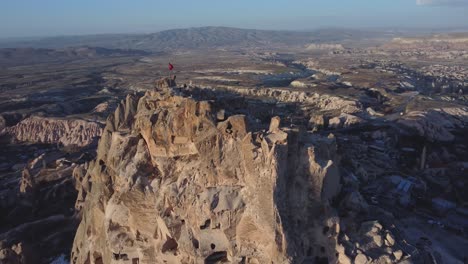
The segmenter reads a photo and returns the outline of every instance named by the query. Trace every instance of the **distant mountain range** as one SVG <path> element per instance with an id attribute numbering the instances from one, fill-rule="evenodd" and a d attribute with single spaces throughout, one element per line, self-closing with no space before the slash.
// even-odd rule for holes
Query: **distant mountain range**
<path id="1" fill-rule="evenodd" d="M 53 37 L 49 37 L 31 40 L 15 41 L 8 41 L 4 40 L 0 42 L 0 48 L 15 48 L 22 47 L 45 48 L 61 48 L 75 46 L 86 46 L 101 47 L 113 49 L 128 49 L 150 51 L 163 51 L 197 49 L 224 48 L 267 47 L 296 46 L 301 46 L 312 43 L 337 42 L 349 40 L 354 40 L 381 37 L 395 37 L 401 35 L 392 33 L 345 29 L 324 29 L 307 32 L 293 31 L 282 31 L 264 30 L 244 29 L 225 27 L 202 27 L 196 28 L 180 29 L 168 30 L 150 34 L 113 34 L 74 36 Z"/>
<path id="2" fill-rule="evenodd" d="M 138 50 L 133 50 L 111 49 L 99 47 L 93 47 L 83 46 L 81 47 L 71 47 L 56 49 L 34 48 L 6 48 L 0 49 L 0 66 L 5 65 L 19 65 L 40 63 L 49 62 L 61 62 L 69 60 L 73 60 L 89 58 L 109 57 L 118 56 L 143 56 L 148 54 L 147 52 Z"/>

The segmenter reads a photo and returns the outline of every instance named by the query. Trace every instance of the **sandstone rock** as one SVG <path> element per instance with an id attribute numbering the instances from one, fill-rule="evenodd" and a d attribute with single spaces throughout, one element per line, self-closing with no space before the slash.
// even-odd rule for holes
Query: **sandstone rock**
<path id="1" fill-rule="evenodd" d="M 391 233 L 387 233 L 385 237 L 385 243 L 386 245 L 392 247 L 390 246 L 394 246 L 395 242 L 395 240 L 392 234 Z"/>
<path id="2" fill-rule="evenodd" d="M 358 113 L 363 111 L 363 107 L 359 101 L 341 98 L 341 97 L 315 93 L 300 91 L 270 88 L 262 89 L 249 89 L 234 87 L 226 87 L 227 91 L 236 93 L 240 95 L 272 99 L 275 101 L 293 103 L 300 103 L 308 105 L 312 105 L 324 111 L 339 111 L 343 113 L 352 114 Z M 199 89 L 210 90 L 215 90 L 215 88 L 204 87 Z"/>
<path id="3" fill-rule="evenodd" d="M 338 256 L 337 263 L 344 264 L 350 264 L 352 263 L 350 258 L 345 254 L 345 248 L 341 245 L 337 245 L 336 249 Z"/>
<path id="4" fill-rule="evenodd" d="M 340 128 L 342 126 L 342 122 L 340 118 L 338 117 L 334 117 L 329 120 L 329 127 L 332 128 Z"/>
<path id="5" fill-rule="evenodd" d="M 325 98 L 317 105 L 323 110 L 341 110 L 342 113 L 347 114 L 353 114 L 362 111 L 362 107 L 360 103 L 355 101 L 350 100 L 346 100 L 338 97 L 330 97 L 326 99 Z"/>
<path id="6" fill-rule="evenodd" d="M 368 263 L 368 259 L 366 255 L 361 253 L 357 254 L 354 260 L 354 263 L 357 264 L 364 264 Z"/>
<path id="7" fill-rule="evenodd" d="M 363 119 L 360 118 L 356 116 L 349 114 L 343 113 L 340 115 L 340 119 L 341 119 L 343 123 L 343 127 L 348 127 L 360 124 L 363 122 Z"/>
<path id="8" fill-rule="evenodd" d="M 300 88 L 307 88 L 308 86 L 307 84 L 302 81 L 298 80 L 294 80 L 296 81 L 293 81 L 289 84 L 293 87 Z"/>
<path id="9" fill-rule="evenodd" d="M 275 132 L 279 131 L 280 123 L 280 117 L 276 116 L 277 117 L 273 117 L 271 120 L 269 128 L 269 132 Z"/>
<path id="10" fill-rule="evenodd" d="M 163 78 L 156 81 L 156 87 L 159 88 L 164 88 L 175 87 L 176 85 L 176 81 L 175 83 L 176 76 L 174 75 L 175 76 Z"/>
<path id="11" fill-rule="evenodd" d="M 223 109 L 219 110 L 216 114 L 216 116 L 218 121 L 222 121 L 225 120 L 225 111 L 226 110 Z"/>
<path id="12" fill-rule="evenodd" d="M 87 170 L 89 165 L 87 164 L 81 164 L 83 165 L 76 166 L 72 172 L 72 176 L 74 180 L 75 185 L 75 189 L 76 191 L 77 189 L 78 193 L 75 203 L 75 210 L 79 213 L 81 213 L 81 209 L 82 209 L 87 195 L 91 189 L 92 185 L 91 181 L 91 177 L 89 173 L 87 173 Z"/>
<path id="13" fill-rule="evenodd" d="M 376 221 L 369 221 L 361 224 L 361 226 L 359 230 L 359 235 L 361 238 L 359 248 L 365 252 L 371 250 L 375 250 L 381 248 L 384 244 L 384 240 L 381 235 L 382 229 L 383 227 Z"/>
<path id="14" fill-rule="evenodd" d="M 377 112 L 373 109 L 371 107 L 367 107 L 369 108 L 366 108 L 366 112 L 370 115 L 372 116 L 376 116 L 381 117 L 385 115 L 382 114 Z"/>
<path id="15" fill-rule="evenodd" d="M 344 254 L 339 254 L 338 258 L 338 262 L 336 263 L 345 264 L 350 264 L 352 263 L 349 257 Z"/>
<path id="16" fill-rule="evenodd" d="M 325 125 L 325 119 L 323 115 L 314 115 L 316 116 L 312 116 L 309 121 L 309 127 L 312 128 L 318 128 L 316 129 L 323 128 Z"/>
<path id="17" fill-rule="evenodd" d="M 108 122 L 99 143 L 97 159 L 90 163 L 86 173 L 76 168 L 75 177 L 81 181 L 82 220 L 76 234 L 71 257 L 71 263 L 163 263 L 193 263 L 244 260 L 248 263 L 280 263 L 320 258 L 334 263 L 347 258 L 344 254 L 335 254 L 340 222 L 329 206 L 329 200 L 336 196 L 340 189 L 336 139 L 281 128 L 275 123 L 269 133 L 250 130 L 246 117 L 242 115 L 233 115 L 223 122 L 217 122 L 208 102 L 176 96 L 171 91 L 149 92 L 140 99 L 133 120 L 127 127 Z M 123 105 L 111 119 L 120 119 L 127 106 Z"/>
<path id="18" fill-rule="evenodd" d="M 345 48 L 340 44 L 333 44 L 327 43 L 321 44 L 311 43 L 313 44 L 308 44 L 306 47 L 307 50 L 345 50 Z"/>
<path id="19" fill-rule="evenodd" d="M 375 259 L 374 259 L 373 263 L 380 264 L 391 264 L 392 262 L 391 258 L 387 255 L 383 255 L 379 256 L 379 258 Z"/>
<path id="20" fill-rule="evenodd" d="M 329 127 L 334 128 L 345 128 L 359 124 L 360 124 L 364 121 L 362 119 L 356 116 L 350 114 L 342 113 L 340 116 L 332 118 L 329 121 Z"/>
<path id="21" fill-rule="evenodd" d="M 8 248 L 3 248 L 5 249 L 0 249 L 0 263 L 3 264 L 18 264 L 22 263 L 21 261 L 21 257 L 17 254 L 12 249 Z"/>
<path id="22" fill-rule="evenodd" d="M 29 170 L 25 169 L 22 173 L 22 177 L 20 183 L 20 192 L 23 193 L 31 193 L 34 191 L 36 184 L 34 178 L 30 173 Z"/>
<path id="23" fill-rule="evenodd" d="M 93 109 L 93 112 L 98 113 L 104 113 L 108 111 L 109 107 L 109 103 L 108 102 L 104 102 L 99 104 Z"/>
<path id="24" fill-rule="evenodd" d="M 428 111 L 413 111 L 406 114 L 403 118 L 398 121 L 399 124 L 406 128 L 408 128 L 418 135 L 425 138 L 430 141 L 448 142 L 454 140 L 454 136 L 451 132 L 452 129 L 459 127 L 465 127 L 468 123 L 468 108 L 444 108 L 442 109 L 432 109 Z"/>
<path id="25" fill-rule="evenodd" d="M 94 122 L 77 119 L 62 119 L 54 118 L 30 117 L 23 120 L 15 126 L 5 128 L 2 133 L 9 135 L 16 140 L 20 141 L 38 143 L 45 143 L 54 144 L 59 143 L 68 146 L 75 145 L 81 147 L 87 146 L 97 141 L 102 131 L 101 124 Z"/>
<path id="26" fill-rule="evenodd" d="M 383 245 L 383 240 L 381 236 L 379 235 L 373 235 L 372 238 L 374 242 L 378 247 L 382 247 Z"/>
<path id="27" fill-rule="evenodd" d="M 6 126 L 6 120 L 2 117 L 4 116 L 0 115 L 0 133 Z"/>
<path id="28" fill-rule="evenodd" d="M 121 101 L 118 105 L 115 111 L 113 121 L 114 122 L 113 126 L 113 130 L 116 130 L 121 128 L 130 129 L 131 124 L 133 123 L 133 119 L 135 115 L 137 108 L 137 99 L 135 95 L 128 94 L 130 95 L 127 95 L 126 99 Z"/>
<path id="29" fill-rule="evenodd" d="M 397 261 L 401 260 L 401 259 L 403 255 L 403 254 L 402 250 L 397 250 L 393 252 L 393 255 Z"/>
<path id="30" fill-rule="evenodd" d="M 70 208 L 65 205 L 64 199 L 76 199 L 73 185 L 72 173 L 77 165 L 64 159 L 56 159 L 60 156 L 60 152 L 52 152 L 50 153 L 45 153 L 41 155 L 27 164 L 22 173 L 19 189 L 21 195 L 20 198 L 25 199 L 25 202 L 32 203 L 33 205 L 46 204 L 50 207 L 65 209 L 63 210 L 68 213 Z M 58 204 L 63 204 L 66 208 L 62 208 Z"/>

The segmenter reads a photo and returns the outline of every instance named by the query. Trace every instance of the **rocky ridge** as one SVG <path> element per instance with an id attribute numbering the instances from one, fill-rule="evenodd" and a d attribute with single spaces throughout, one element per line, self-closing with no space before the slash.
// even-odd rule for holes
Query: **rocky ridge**
<path id="1" fill-rule="evenodd" d="M 342 192 L 343 187 L 337 141 L 333 135 L 326 136 L 311 133 L 301 126 L 284 127 L 280 117 L 274 117 L 263 127 L 251 122 L 256 118 L 224 110 L 219 103 L 203 100 L 201 95 L 185 97 L 185 91 L 175 88 L 161 88 L 139 97 L 130 94 L 120 105 L 114 115 L 109 116 L 99 144 L 97 157 L 88 166 L 74 169 L 79 195 L 75 206 L 83 218 L 76 234 L 71 257 L 71 263 L 281 263 L 387 263 L 411 258 L 411 253 L 395 237 L 394 233 L 377 221 L 369 221 L 359 224 L 352 220 L 352 216 L 378 209 L 371 207 L 357 190 Z M 342 221 L 338 209 L 347 212 Z"/>
<path id="2" fill-rule="evenodd" d="M 100 141 L 96 160 L 92 162 L 81 183 L 80 193 L 83 218 L 77 232 L 72 253 L 72 263 L 116 263 L 120 261 L 131 263 L 189 263 L 225 261 L 245 261 L 249 263 L 282 262 L 320 258 L 334 260 L 341 255 L 336 250 L 336 238 L 339 231 L 338 220 L 330 209 L 329 201 L 341 189 L 335 138 L 317 137 L 298 130 L 286 130 L 280 127 L 280 118 L 273 118 L 268 131 L 251 131 L 244 115 L 233 115 L 224 120 L 216 120 L 215 112 L 210 103 L 174 95 L 167 90 L 160 92 L 148 92 L 141 98 L 128 97 L 125 104 L 132 108 L 134 122 L 126 123 L 124 117 L 118 114 L 110 116 Z"/>
<path id="3" fill-rule="evenodd" d="M 49 118 L 37 117 L 33 116 L 23 120 L 14 126 L 4 128 L 1 134 L 5 134 L 10 136 L 14 139 L 18 141 L 37 143 L 60 144 L 64 146 L 69 146 L 74 145 L 80 147 L 91 145 L 97 141 L 102 132 L 102 125 L 96 122 L 77 119 L 69 119 Z"/>
<path id="4" fill-rule="evenodd" d="M 229 92 L 248 97 L 255 97 L 262 101 L 267 102 L 276 101 L 284 103 L 298 103 L 307 107 L 313 106 L 324 111 L 339 111 L 346 114 L 355 114 L 361 112 L 363 108 L 359 101 L 348 99 L 342 97 L 319 93 L 302 91 L 282 89 L 267 88 L 263 89 L 251 89 L 231 87 L 226 87 L 225 89 L 229 94 Z M 196 87 L 203 90 L 217 91 L 216 89 L 207 87 Z"/>

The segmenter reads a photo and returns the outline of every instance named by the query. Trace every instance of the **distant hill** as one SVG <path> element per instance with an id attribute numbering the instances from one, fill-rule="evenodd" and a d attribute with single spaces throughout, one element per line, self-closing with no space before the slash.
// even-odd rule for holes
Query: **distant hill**
<path id="1" fill-rule="evenodd" d="M 115 56 L 143 56 L 149 54 L 144 51 L 133 50 L 111 49 L 106 48 L 82 46 L 83 47 L 71 47 L 59 49 L 31 48 L 8 48 L 0 49 L 0 65 L 18 65 L 51 62 L 58 61 L 56 62 L 61 62 L 69 60 Z"/>
<path id="2" fill-rule="evenodd" d="M 227 48 L 262 47 L 301 46 L 312 43 L 330 42 L 386 36 L 386 33 L 343 29 L 325 29 L 307 32 L 293 31 L 280 31 L 266 30 L 244 29 L 225 27 L 201 27 L 197 28 L 180 29 L 168 30 L 150 34 L 119 34 L 75 36 L 49 37 L 35 40 L 19 41 L 6 41 L 0 42 L 0 47 L 24 47 L 47 48 L 61 48 L 73 46 L 81 46 L 85 45 L 90 46 L 116 49 L 131 49 L 153 51 L 185 50 L 192 49 Z M 388 37 L 395 37 L 394 34 Z"/>

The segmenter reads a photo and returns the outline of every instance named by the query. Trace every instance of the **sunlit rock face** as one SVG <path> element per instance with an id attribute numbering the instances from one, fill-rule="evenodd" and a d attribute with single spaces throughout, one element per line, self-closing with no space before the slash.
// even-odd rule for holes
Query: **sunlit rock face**
<path id="1" fill-rule="evenodd" d="M 82 176 L 76 206 L 83 216 L 77 232 L 72 250 L 71 263 L 215 263 L 219 262 L 246 263 L 282 263 L 327 260 L 333 263 L 346 256 L 337 244 L 339 222 L 328 202 L 341 190 L 335 138 L 314 136 L 298 129 L 282 128 L 279 118 L 273 118 L 269 130 L 251 131 L 245 115 L 231 115 L 221 122 L 216 119 L 217 109 L 210 103 L 180 96 L 166 88 L 159 91 L 148 92 L 143 97 L 129 96 L 108 119 L 99 144 L 97 157 Z"/>
<path id="2" fill-rule="evenodd" d="M 56 144 L 58 143 L 64 146 L 72 146 L 83 147 L 91 145 L 97 141 L 102 132 L 102 127 L 100 123 L 78 119 L 64 119 L 54 118 L 30 117 L 23 120 L 14 126 L 5 128 L 1 133 L 11 136 L 15 140 L 22 142 Z"/>

